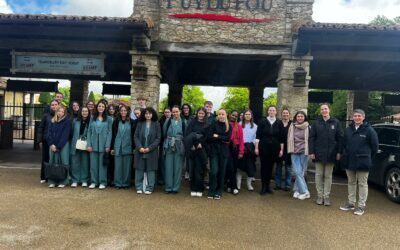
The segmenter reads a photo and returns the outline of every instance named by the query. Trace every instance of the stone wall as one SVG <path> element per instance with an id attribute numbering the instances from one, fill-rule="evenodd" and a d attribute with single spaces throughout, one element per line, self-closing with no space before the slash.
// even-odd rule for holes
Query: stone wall
<path id="1" fill-rule="evenodd" d="M 313 58 L 309 56 L 307 57 L 298 58 L 287 56 L 283 56 L 280 62 L 280 69 L 277 81 L 278 89 L 278 101 L 277 105 L 279 109 L 284 106 L 288 107 L 293 116 L 296 112 L 300 110 L 307 112 L 308 102 L 308 85 L 310 78 L 309 74 L 310 70 L 310 62 Z M 293 73 L 298 66 L 302 66 L 308 73 L 305 87 L 293 87 L 294 79 Z"/>
<path id="2" fill-rule="evenodd" d="M 152 107 L 158 110 L 159 99 L 160 93 L 160 81 L 161 77 L 160 72 L 160 65 L 159 54 L 156 52 L 151 52 L 139 53 L 136 51 L 131 51 L 132 57 L 132 63 L 135 64 L 137 60 L 141 57 L 144 62 L 148 68 L 148 73 L 146 81 L 136 81 L 132 78 L 131 94 L 132 102 L 132 108 L 138 107 L 137 97 L 143 97 L 147 99 L 147 103 L 145 104 L 149 107 Z"/>
<path id="3" fill-rule="evenodd" d="M 245 8 L 247 0 L 240 0 L 241 4 L 241 10 L 235 10 L 237 0 L 211 0 L 211 6 L 215 7 L 218 1 L 223 1 L 225 8 L 230 7 L 229 10 L 208 10 L 208 0 L 185 0 L 184 2 L 188 8 L 187 9 L 181 8 L 182 0 L 170 0 L 171 8 L 167 8 L 169 2 L 166 0 L 136 0 L 135 5 L 134 16 L 139 17 L 150 16 L 154 21 L 156 26 L 153 31 L 152 40 L 157 40 L 169 42 L 214 43 L 258 44 L 273 45 L 279 45 L 291 43 L 291 36 L 293 23 L 305 20 L 311 20 L 312 8 L 313 0 L 272 0 L 271 9 L 267 11 L 259 9 L 257 10 L 249 10 Z M 169 16 L 171 14 L 180 14 L 182 13 L 193 13 L 210 14 L 229 15 L 241 18 L 254 18 L 252 19 L 272 18 L 273 21 L 253 23 L 235 23 L 223 21 L 214 21 L 198 19 L 182 19 Z M 250 0 L 250 6 L 256 6 L 256 1 L 262 2 L 265 0 Z M 200 2 L 200 9 L 197 8 L 197 2 Z"/>

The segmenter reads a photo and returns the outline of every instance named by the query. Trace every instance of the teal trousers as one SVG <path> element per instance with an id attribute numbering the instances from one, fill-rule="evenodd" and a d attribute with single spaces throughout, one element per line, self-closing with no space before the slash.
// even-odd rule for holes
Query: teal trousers
<path id="1" fill-rule="evenodd" d="M 107 166 L 104 166 L 103 163 L 104 152 L 91 152 L 90 155 L 90 167 L 91 183 L 94 183 L 96 186 L 102 184 L 106 186 L 107 186 Z"/>
<path id="2" fill-rule="evenodd" d="M 80 150 L 76 150 L 76 151 L 75 155 L 71 155 L 71 162 L 70 175 L 73 183 L 88 183 L 89 181 L 89 152 Z"/>
<path id="3" fill-rule="evenodd" d="M 165 159 L 165 191 L 168 192 L 177 192 L 180 190 L 182 174 L 182 169 L 184 157 L 175 151 L 175 152 L 169 149 L 166 150 Z"/>
<path id="4" fill-rule="evenodd" d="M 135 184 L 136 190 L 148 191 L 153 192 L 154 190 L 155 183 L 156 179 L 156 171 L 146 171 L 138 169 L 135 169 Z M 145 171 L 147 175 L 147 183 L 146 190 L 143 190 L 143 185 L 144 175 Z"/>
<path id="5" fill-rule="evenodd" d="M 68 143 L 60 150 L 62 151 L 57 151 L 55 154 L 50 148 L 49 151 L 49 163 L 51 164 L 56 163 L 66 165 L 69 167 L 70 163 L 70 156 L 69 143 Z M 67 185 L 68 183 L 68 175 L 65 180 L 57 182 L 50 179 L 48 181 L 49 184 L 53 184 L 58 185 L 62 184 L 63 185 Z"/>
<path id="6" fill-rule="evenodd" d="M 121 155 L 119 156 L 114 156 L 115 160 L 114 179 L 114 185 L 117 187 L 130 187 L 131 185 L 131 171 L 132 159 L 132 155 Z"/>

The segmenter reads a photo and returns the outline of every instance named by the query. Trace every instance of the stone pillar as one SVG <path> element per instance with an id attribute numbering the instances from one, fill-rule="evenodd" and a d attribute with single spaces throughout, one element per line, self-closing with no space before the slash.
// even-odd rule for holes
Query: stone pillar
<path id="1" fill-rule="evenodd" d="M 253 112 L 254 120 L 256 123 L 262 118 L 264 114 L 263 114 L 264 86 L 251 86 L 253 87 L 249 87 L 249 107 L 252 111 Z"/>
<path id="2" fill-rule="evenodd" d="M 352 119 L 353 111 L 358 108 L 363 109 L 367 114 L 368 112 L 369 98 L 368 99 L 369 95 L 368 91 L 362 90 L 356 90 L 352 91 L 348 91 L 347 100 L 347 117 L 346 115 L 347 125 L 348 125 Z"/>
<path id="3" fill-rule="evenodd" d="M 134 80 L 132 75 L 131 86 L 131 105 L 132 109 L 138 106 L 137 97 L 143 97 L 147 99 L 146 106 L 149 107 L 153 107 L 157 112 L 158 110 L 160 91 L 160 81 L 161 77 L 160 70 L 160 62 L 159 53 L 155 51 L 141 52 L 134 50 L 130 52 L 132 56 L 132 63 L 136 64 L 137 60 L 141 57 L 143 61 L 148 68 L 147 81 L 138 81 Z M 132 68 L 131 75 L 134 73 Z"/>
<path id="4" fill-rule="evenodd" d="M 280 67 L 278 75 L 277 83 L 278 89 L 277 97 L 278 115 L 280 114 L 280 110 L 282 106 L 287 106 L 293 116 L 295 112 L 301 110 L 307 112 L 308 104 L 308 89 L 309 82 L 311 78 L 309 74 L 310 72 L 310 62 L 313 58 L 310 56 L 297 57 L 289 56 L 283 56 L 279 61 Z M 294 76 L 293 74 L 298 66 L 303 67 L 307 73 L 306 87 L 294 87 Z"/>
<path id="5" fill-rule="evenodd" d="M 169 84 L 168 102 L 168 106 L 171 107 L 172 107 L 175 105 L 181 106 L 182 104 L 182 99 L 183 85 L 173 84 Z"/>
<path id="6" fill-rule="evenodd" d="M 87 103 L 88 99 L 89 81 L 80 79 L 71 79 L 70 98 L 70 102 L 75 101 L 79 102 L 82 106 Z"/>

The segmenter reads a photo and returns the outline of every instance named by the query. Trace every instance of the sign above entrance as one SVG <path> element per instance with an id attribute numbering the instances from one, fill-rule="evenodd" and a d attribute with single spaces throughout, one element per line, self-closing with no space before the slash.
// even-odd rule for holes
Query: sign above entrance
<path id="1" fill-rule="evenodd" d="M 21 73 L 30 73 L 53 74 L 82 75 L 99 76 L 104 77 L 106 74 L 104 70 L 104 65 L 105 55 L 72 54 L 50 53 L 22 52 L 16 52 L 11 52 L 12 58 L 12 67 L 10 70 L 12 74 Z"/>
<path id="2" fill-rule="evenodd" d="M 245 9 L 250 11 L 255 10 L 270 11 L 272 7 L 272 0 L 167 0 L 166 5 L 167 9 L 170 9 L 180 7 L 186 10 L 192 9 L 201 10 L 220 10 L 224 11 L 235 10 L 240 10 Z"/>
<path id="3" fill-rule="evenodd" d="M 182 13 L 184 14 L 170 14 L 169 16 L 177 18 L 187 18 L 202 19 L 207 20 L 222 21 L 240 23 L 261 22 L 267 22 L 272 21 L 275 19 L 273 18 L 257 18 L 259 19 L 253 18 L 242 18 L 236 17 L 229 15 L 208 14 L 196 13 L 186 13 L 188 14 Z"/>

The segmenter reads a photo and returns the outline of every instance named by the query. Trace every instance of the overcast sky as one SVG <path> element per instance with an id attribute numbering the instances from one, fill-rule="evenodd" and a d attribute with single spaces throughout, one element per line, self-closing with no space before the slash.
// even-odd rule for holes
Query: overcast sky
<path id="1" fill-rule="evenodd" d="M 0 0 L 0 13 L 7 13 L 54 14 L 88 15 L 107 16 L 117 16 L 126 17 L 131 15 L 133 8 L 133 0 Z M 318 22 L 355 23 L 368 23 L 378 15 L 384 15 L 390 18 L 400 16 L 400 0 L 315 0 L 313 19 Z M 215 107 L 219 107 L 225 95 L 226 88 L 202 87 L 207 99 L 214 101 Z M 101 93 L 101 82 L 91 82 L 90 89 Z M 168 89 L 167 85 L 162 85 L 160 98 L 163 98 L 167 93 Z M 264 96 L 266 96 L 275 89 L 266 89 Z M 62 81 L 64 85 L 68 85 L 68 81 Z"/>

